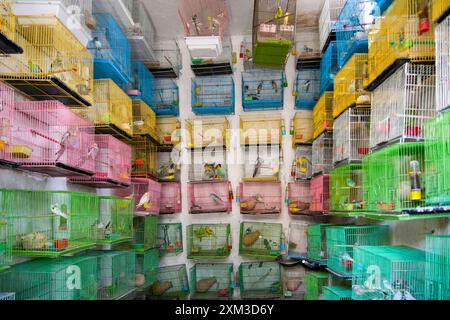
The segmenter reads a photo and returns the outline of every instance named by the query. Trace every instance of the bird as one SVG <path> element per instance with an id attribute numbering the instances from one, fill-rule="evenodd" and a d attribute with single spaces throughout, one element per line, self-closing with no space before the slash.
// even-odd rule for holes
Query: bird
<path id="1" fill-rule="evenodd" d="M 150 206 L 150 196 L 149 192 L 145 192 L 142 196 L 137 206 L 136 205 L 136 209 L 138 209 L 142 207 L 145 209 L 148 209 Z"/>
<path id="2" fill-rule="evenodd" d="M 51 212 L 56 215 L 62 217 L 67 220 L 69 219 L 68 215 L 61 210 L 61 205 L 59 204 L 53 204 L 51 207 Z"/>
<path id="3" fill-rule="evenodd" d="M 263 82 L 262 83 L 261 81 L 257 87 L 257 93 L 258 95 L 262 93 L 261 92 L 263 88 Z"/>
<path id="4" fill-rule="evenodd" d="M 92 41 L 93 41 L 94 48 L 96 51 L 96 55 L 100 53 L 102 49 L 102 44 L 97 36 L 95 36 Z"/>
<path id="5" fill-rule="evenodd" d="M 272 83 L 272 89 L 276 92 L 274 93 L 278 93 L 278 86 L 276 82 L 277 81 L 272 80 L 271 85 Z"/>
<path id="6" fill-rule="evenodd" d="M 272 272 L 272 268 L 270 268 L 264 275 L 257 279 L 259 280 L 256 281 L 261 281 L 267 278 L 271 273 Z"/>
<path id="7" fill-rule="evenodd" d="M 210 196 L 212 200 L 216 203 L 223 203 L 223 201 L 220 196 L 219 196 L 215 193 L 211 193 Z"/>
<path id="8" fill-rule="evenodd" d="M 87 153 L 87 158 L 91 158 L 93 161 L 97 157 L 99 150 L 98 144 L 97 143 L 93 143 L 93 144 L 89 149 Z"/>
<path id="9" fill-rule="evenodd" d="M 311 82 L 310 80 L 306 80 L 303 85 L 305 93 L 308 93 L 309 91 L 309 87 L 310 89 Z"/>
<path id="10" fill-rule="evenodd" d="M 62 137 L 60 141 L 60 146 L 59 150 L 55 153 L 56 159 L 55 161 L 58 161 L 64 153 L 66 149 L 68 140 L 69 139 L 71 135 L 70 131 L 66 131 Z"/>
<path id="11" fill-rule="evenodd" d="M 256 160 L 256 162 L 254 170 L 252 177 L 254 178 L 258 175 L 262 165 L 262 159 L 258 157 Z"/>
<path id="12" fill-rule="evenodd" d="M 274 19 L 278 19 L 282 17 L 283 15 L 283 10 L 281 6 L 279 6 L 276 11 L 274 17 Z"/>
<path id="13" fill-rule="evenodd" d="M 225 178 L 226 174 L 226 172 L 224 168 L 223 168 L 221 164 L 217 164 L 214 169 L 216 174 L 216 176 L 219 180 L 223 178 Z"/>
<path id="14" fill-rule="evenodd" d="M 53 71 L 58 70 L 63 68 L 63 61 L 61 57 L 61 55 L 58 51 L 56 59 L 51 63 L 50 70 Z"/>
<path id="15" fill-rule="evenodd" d="M 350 178 L 347 178 L 346 181 L 347 186 L 351 187 L 355 187 L 356 185 L 355 181 Z"/>
<path id="16" fill-rule="evenodd" d="M 28 67 L 32 73 L 42 73 L 42 69 L 30 59 L 28 61 Z"/>

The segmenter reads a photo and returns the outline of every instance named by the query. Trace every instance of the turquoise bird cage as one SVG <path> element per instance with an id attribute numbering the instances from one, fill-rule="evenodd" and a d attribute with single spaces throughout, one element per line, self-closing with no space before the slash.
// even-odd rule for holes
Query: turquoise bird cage
<path id="1" fill-rule="evenodd" d="M 235 108 L 235 96 L 234 81 L 232 77 L 228 76 L 213 76 L 209 77 L 197 77 L 192 80 L 192 111 L 197 115 L 227 115 L 234 114 Z"/>
<path id="2" fill-rule="evenodd" d="M 331 41 L 326 50 L 323 54 L 320 66 L 320 96 L 326 91 L 333 91 L 334 87 L 334 78 L 339 69 L 337 57 L 337 46 L 336 41 Z"/>
<path id="3" fill-rule="evenodd" d="M 316 69 L 301 69 L 297 71 L 297 78 L 294 91 L 293 92 L 293 96 L 295 96 L 295 105 L 296 109 L 308 109 L 312 110 L 316 104 L 320 96 L 320 69 Z"/>
<path id="4" fill-rule="evenodd" d="M 286 82 L 285 81 L 283 72 L 276 70 L 271 70 L 255 69 L 242 74 L 242 104 L 245 111 L 250 110 L 262 110 L 283 109 L 284 96 L 283 91 Z"/>
<path id="5" fill-rule="evenodd" d="M 153 97 L 155 81 L 153 74 L 149 70 L 144 64 L 144 63 L 138 60 L 133 60 L 131 64 L 131 82 L 127 85 L 127 89 L 126 91 L 130 98 L 134 100 L 142 100 L 148 105 L 155 110 L 153 101 Z"/>

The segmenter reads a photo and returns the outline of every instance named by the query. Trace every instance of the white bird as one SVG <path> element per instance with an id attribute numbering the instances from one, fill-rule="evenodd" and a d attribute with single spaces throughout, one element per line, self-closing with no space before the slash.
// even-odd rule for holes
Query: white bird
<path id="1" fill-rule="evenodd" d="M 150 196 L 149 192 L 147 192 L 143 194 L 137 206 L 136 205 L 136 209 L 143 207 L 147 204 L 147 207 L 150 201 Z"/>
<path id="2" fill-rule="evenodd" d="M 400 291 L 396 291 L 393 297 L 393 300 L 402 300 L 403 296 L 401 292 Z"/>
<path id="3" fill-rule="evenodd" d="M 63 212 L 62 213 L 61 206 L 59 204 L 55 204 L 51 206 L 51 212 L 56 215 L 64 218 L 68 220 L 68 215 Z"/>
<path id="4" fill-rule="evenodd" d="M 88 158 L 90 158 L 94 160 L 96 159 L 94 158 L 96 158 L 99 151 L 99 148 L 97 143 L 94 143 L 89 149 L 87 154 Z"/>

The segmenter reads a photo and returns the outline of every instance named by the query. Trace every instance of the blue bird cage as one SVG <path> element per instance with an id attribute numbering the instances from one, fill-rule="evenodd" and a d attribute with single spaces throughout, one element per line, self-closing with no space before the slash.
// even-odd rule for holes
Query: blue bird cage
<path id="1" fill-rule="evenodd" d="M 347 1 L 342 9 L 336 24 L 337 54 L 338 64 L 341 69 L 354 53 L 368 53 L 368 33 L 369 31 L 375 23 L 375 18 L 379 13 L 377 2 L 370 0 L 347 0 Z"/>
<path id="2" fill-rule="evenodd" d="M 313 109 L 318 100 L 320 96 L 320 69 L 302 69 L 297 72 L 297 76 L 295 92 L 294 96 L 296 97 L 295 104 L 296 109 Z"/>
<path id="3" fill-rule="evenodd" d="M 141 61 L 137 60 L 132 60 L 132 76 L 131 81 L 128 86 L 127 94 L 134 100 L 143 100 L 147 104 L 153 108 L 154 108 L 153 101 L 154 76 L 149 70 Z"/>
<path id="4" fill-rule="evenodd" d="M 320 68 L 320 96 L 326 91 L 333 91 L 334 87 L 334 78 L 339 69 L 337 58 L 337 46 L 336 41 L 332 41 L 327 48 L 322 57 Z"/>
<path id="5" fill-rule="evenodd" d="M 97 24 L 95 29 L 92 33 L 93 39 L 88 46 L 94 57 L 94 79 L 112 79 L 117 85 L 125 85 L 130 81 L 131 75 L 131 46 L 125 34 L 118 23 L 110 13 L 95 13 L 94 16 Z"/>
<path id="6" fill-rule="evenodd" d="M 235 107 L 235 96 L 234 81 L 231 76 L 215 76 L 213 77 L 198 77 L 192 80 L 192 111 L 197 115 L 229 115 L 234 113 Z"/>
<path id="7" fill-rule="evenodd" d="M 392 3 L 395 0 L 376 0 L 377 6 L 379 11 L 379 15 L 383 14 L 389 7 Z"/>
<path id="8" fill-rule="evenodd" d="M 158 116 L 167 115 L 179 116 L 179 91 L 178 87 L 176 83 L 173 79 L 155 79 L 155 84 L 153 90 L 153 102 L 152 106 L 155 112 Z"/>
<path id="9" fill-rule="evenodd" d="M 283 93 L 285 85 L 285 81 L 283 72 L 276 70 L 259 70 L 255 69 L 255 70 L 248 71 L 242 74 L 242 103 L 244 110 L 256 110 L 279 109 L 283 108 L 284 97 Z"/>

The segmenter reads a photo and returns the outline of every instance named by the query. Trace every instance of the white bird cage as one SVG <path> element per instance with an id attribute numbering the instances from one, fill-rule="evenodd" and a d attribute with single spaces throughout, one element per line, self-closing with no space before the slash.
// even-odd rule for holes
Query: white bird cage
<path id="1" fill-rule="evenodd" d="M 190 150 L 190 156 L 191 160 L 189 168 L 189 181 L 222 181 L 227 180 L 227 154 L 225 149 L 221 147 L 216 148 L 212 148 Z"/>
<path id="2" fill-rule="evenodd" d="M 284 296 L 288 299 L 297 300 L 301 300 L 304 298 L 305 290 L 305 284 L 304 280 L 305 272 L 305 268 L 302 266 L 298 266 L 288 267 L 284 266 L 282 273 L 283 287 Z"/>
<path id="3" fill-rule="evenodd" d="M 328 173 L 333 165 L 333 132 L 324 132 L 313 142 L 312 149 L 313 150 L 312 155 L 313 171 L 313 175 L 324 173 Z"/>
<path id="4" fill-rule="evenodd" d="M 243 153 L 244 157 L 243 162 L 243 181 L 250 181 L 273 180 L 278 180 L 279 176 L 281 160 L 281 155 L 282 153 L 278 145 L 268 146 L 264 145 L 262 146 L 251 146 L 243 147 Z"/>
<path id="5" fill-rule="evenodd" d="M 288 251 L 288 255 L 290 258 L 299 259 L 306 257 L 307 253 L 307 230 L 308 224 L 304 222 L 291 222 L 289 227 Z"/>
<path id="6" fill-rule="evenodd" d="M 349 108 L 342 113 L 338 118 L 334 120 L 333 137 L 333 163 L 336 164 L 360 162 L 364 156 L 369 152 L 370 128 L 370 108 Z"/>
<path id="7" fill-rule="evenodd" d="M 0 301 L 13 300 L 15 300 L 15 293 L 0 293 Z"/>
<path id="8" fill-rule="evenodd" d="M 406 63 L 374 90 L 373 94 L 372 107 L 371 125 L 370 148 L 374 148 L 382 144 L 395 141 L 403 142 L 406 141 L 419 141 L 423 139 L 424 124 L 428 119 L 432 118 L 436 115 L 435 98 L 435 66 L 430 64 L 416 64 Z"/>
<path id="9" fill-rule="evenodd" d="M 158 150 L 157 155 L 158 159 L 158 163 L 157 176 L 159 181 L 169 182 L 172 181 L 179 181 L 180 177 L 181 159 L 181 153 L 179 149 L 175 147 L 173 148 L 162 148 Z"/>
<path id="10" fill-rule="evenodd" d="M 312 178 L 312 145 L 299 145 L 296 147 L 295 158 L 292 171 L 295 177 L 295 180 L 303 180 Z"/>
<path id="11" fill-rule="evenodd" d="M 450 16 L 445 19 L 435 27 L 436 47 L 436 103 L 438 111 L 442 111 L 450 107 Z"/>
<path id="12" fill-rule="evenodd" d="M 296 48 L 298 52 L 298 57 L 301 59 L 313 59 L 321 57 L 321 49 L 319 46 L 319 32 L 317 27 L 303 27 L 298 35 L 296 39 Z"/>
<path id="13" fill-rule="evenodd" d="M 153 46 L 153 58 L 145 62 L 146 66 L 150 69 L 156 78 L 176 78 L 182 68 L 182 64 L 180 48 L 175 40 L 171 41 L 158 42 L 158 46 Z"/>
<path id="14" fill-rule="evenodd" d="M 152 46 L 155 42 L 156 36 L 155 28 L 144 3 L 140 0 L 134 0 L 125 2 L 132 15 L 134 25 L 127 30 L 127 36 L 132 46 L 132 58 L 144 61 L 150 59 L 154 54 Z"/>
<path id="15" fill-rule="evenodd" d="M 322 52 L 327 43 L 328 39 L 332 33 L 336 32 L 336 21 L 338 20 L 339 14 L 341 10 L 345 3 L 345 0 L 325 0 L 322 9 L 319 19 L 319 29 L 320 45 L 320 49 Z"/>

